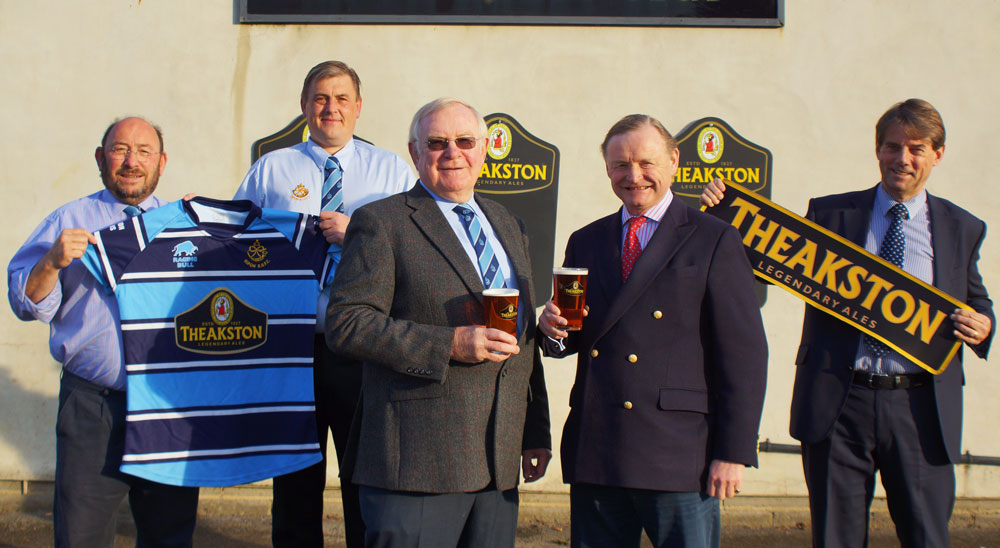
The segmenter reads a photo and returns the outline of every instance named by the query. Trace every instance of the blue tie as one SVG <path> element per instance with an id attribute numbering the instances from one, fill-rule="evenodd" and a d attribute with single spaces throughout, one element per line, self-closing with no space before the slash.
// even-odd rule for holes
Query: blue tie
<path id="1" fill-rule="evenodd" d="M 499 270 L 499 262 L 473 210 L 464 204 L 454 206 L 453 211 L 459 214 L 476 254 L 482 275 L 484 288 L 488 289 L 501 288 L 505 287 L 505 281 Z"/>
<path id="2" fill-rule="evenodd" d="M 905 236 L 902 229 L 903 220 L 909 218 L 908 211 L 902 203 L 895 203 L 888 211 L 892 218 L 879 249 L 879 256 L 894 265 L 901 268 L 904 262 Z M 871 336 L 865 335 L 864 341 L 870 352 L 876 357 L 880 358 L 885 356 L 890 350 L 888 346 Z"/>
<path id="3" fill-rule="evenodd" d="M 323 192 L 321 204 L 321 209 L 324 211 L 344 212 L 342 185 L 342 179 L 343 171 L 337 157 L 330 155 L 327 160 L 325 167 L 325 179 L 323 187 Z"/>
<path id="4" fill-rule="evenodd" d="M 144 212 L 142 208 L 134 205 L 129 205 L 122 209 L 128 218 L 134 217 Z"/>

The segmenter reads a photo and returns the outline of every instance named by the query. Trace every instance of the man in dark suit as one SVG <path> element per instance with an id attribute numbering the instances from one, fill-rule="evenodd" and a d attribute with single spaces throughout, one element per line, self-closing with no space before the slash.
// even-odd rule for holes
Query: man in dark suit
<path id="1" fill-rule="evenodd" d="M 364 361 L 360 415 L 354 420 L 344 470 L 359 485 L 367 546 L 513 546 L 516 529 L 519 463 L 528 482 L 543 476 L 550 456 L 547 401 L 540 359 L 534 351 L 534 303 L 525 225 L 497 203 L 474 195 L 474 186 L 486 157 L 486 125 L 475 109 L 454 99 L 439 99 L 424 106 L 413 116 L 408 149 L 420 175 L 419 184 L 407 192 L 369 204 L 356 211 L 348 227 L 342 259 L 335 278 L 329 310 L 327 340 L 331 348 Z M 485 287 L 518 289 L 521 293 L 516 336 L 483 326 L 482 293 Z"/>
<path id="2" fill-rule="evenodd" d="M 564 266 L 590 269 L 586 298 L 589 311 L 579 332 L 561 330 L 567 322 L 553 302 L 547 302 L 538 323 L 545 354 L 559 357 L 578 353 L 578 364 L 561 449 L 564 482 L 571 483 L 572 546 L 638 546 L 643 528 L 655 546 L 719 546 L 719 501 L 739 493 L 744 466 L 757 465 L 756 445 L 765 389 L 767 347 L 749 265 L 736 229 L 686 205 L 669 191 L 680 158 L 675 140 L 657 120 L 645 115 L 630 115 L 614 124 L 601 146 L 614 193 L 624 202 L 620 210 L 573 233 L 567 245 Z"/>
<path id="3" fill-rule="evenodd" d="M 887 347 L 815 308 L 806 307 L 791 408 L 791 435 L 802 442 L 804 472 L 809 491 L 814 546 L 867 546 L 869 513 L 876 471 L 880 472 L 898 537 L 903 547 L 949 546 L 948 525 L 955 497 L 954 463 L 960 458 L 963 371 L 961 351 L 937 378 Z M 943 157 L 946 133 L 939 113 L 928 102 L 913 98 L 891 107 L 876 124 L 876 152 L 881 173 L 881 183 L 872 189 L 811 199 L 806 218 L 890 260 L 893 239 L 902 269 L 972 307 L 975 312 L 959 309 L 952 314 L 955 335 L 984 359 L 989 348 L 994 320 L 991 303 L 978 270 L 979 249 L 985 235 L 985 224 L 955 204 L 927 193 L 924 188 L 933 168 Z M 716 183 L 703 195 L 703 201 L 711 205 L 724 187 Z M 897 230 L 892 227 L 898 210 Z"/>

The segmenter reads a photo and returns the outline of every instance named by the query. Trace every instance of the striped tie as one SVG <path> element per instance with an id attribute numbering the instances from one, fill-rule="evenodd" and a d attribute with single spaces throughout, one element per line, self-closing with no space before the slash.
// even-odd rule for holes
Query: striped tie
<path id="1" fill-rule="evenodd" d="M 488 289 L 501 288 L 505 287 L 505 281 L 499 270 L 499 262 L 473 210 L 463 203 L 452 208 L 462 220 L 469 238 L 477 255 L 480 271 L 482 275 L 484 288 Z"/>
<path id="2" fill-rule="evenodd" d="M 325 181 L 323 186 L 322 205 L 321 209 L 324 211 L 344 212 L 342 185 L 342 181 L 343 171 L 337 158 L 331 155 L 327 159 L 325 167 Z"/>
<path id="3" fill-rule="evenodd" d="M 903 220 L 909 218 L 908 211 L 904 205 L 896 202 L 888 211 L 892 218 L 879 249 L 879 256 L 896 266 L 902 268 L 904 260 L 905 242 L 905 235 L 902 229 Z M 883 357 L 890 351 L 889 347 L 880 341 L 868 335 L 864 335 L 864 341 L 870 352 L 877 358 Z"/>

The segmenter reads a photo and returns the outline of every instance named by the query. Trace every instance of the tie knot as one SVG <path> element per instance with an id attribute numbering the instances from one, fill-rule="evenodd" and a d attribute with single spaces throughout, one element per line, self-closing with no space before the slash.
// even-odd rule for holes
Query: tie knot
<path id="1" fill-rule="evenodd" d="M 131 218 L 143 213 L 142 208 L 134 205 L 129 205 L 122 209 L 127 217 Z"/>
<path id="2" fill-rule="evenodd" d="M 645 216 L 639 215 L 641 216 L 635 216 L 630 218 L 627 222 L 629 226 L 628 227 L 629 232 L 634 233 L 638 231 L 645 223 L 647 219 Z"/>
<path id="3" fill-rule="evenodd" d="M 901 220 L 909 219 L 909 213 L 906 207 L 901 203 L 896 203 L 889 209 L 889 213 L 894 217 Z"/>
<path id="4" fill-rule="evenodd" d="M 327 170 L 338 170 L 341 168 L 339 160 L 334 156 L 332 155 L 327 158 L 326 162 L 326 166 L 325 166 Z"/>
<path id="5" fill-rule="evenodd" d="M 459 204 L 453 208 L 453 212 L 454 211 L 464 218 L 468 222 L 475 216 L 475 212 L 469 207 L 463 204 Z"/>

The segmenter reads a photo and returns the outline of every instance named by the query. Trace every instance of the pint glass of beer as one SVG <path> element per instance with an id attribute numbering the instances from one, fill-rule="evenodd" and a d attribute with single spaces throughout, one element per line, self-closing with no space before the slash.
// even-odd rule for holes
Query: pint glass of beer
<path id="1" fill-rule="evenodd" d="M 488 328 L 495 328 L 516 336 L 519 292 L 517 289 L 508 289 L 487 289 L 483 291 L 484 323 Z"/>
<path id="2" fill-rule="evenodd" d="M 553 273 L 553 281 L 554 303 L 559 309 L 562 317 L 568 320 L 568 324 L 561 328 L 569 331 L 576 331 L 582 328 L 583 311 L 585 304 L 586 289 L 588 273 L 588 268 L 554 268 Z"/>

